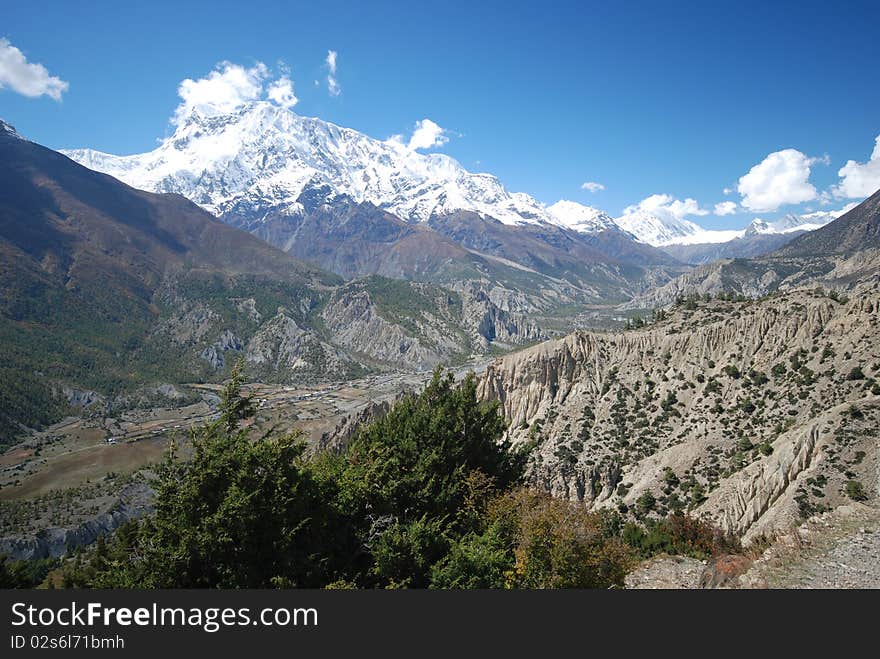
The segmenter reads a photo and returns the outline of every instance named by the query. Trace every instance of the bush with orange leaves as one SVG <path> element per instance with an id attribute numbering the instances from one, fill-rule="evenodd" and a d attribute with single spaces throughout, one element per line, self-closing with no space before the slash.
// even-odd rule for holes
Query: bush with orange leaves
<path id="1" fill-rule="evenodd" d="M 496 500 L 489 515 L 495 517 L 510 529 L 513 544 L 514 566 L 507 574 L 507 586 L 515 588 L 605 588 L 622 586 L 625 575 L 636 563 L 636 553 L 615 535 L 607 513 L 589 512 L 581 504 L 552 498 L 545 493 L 531 489 L 518 489 Z"/>

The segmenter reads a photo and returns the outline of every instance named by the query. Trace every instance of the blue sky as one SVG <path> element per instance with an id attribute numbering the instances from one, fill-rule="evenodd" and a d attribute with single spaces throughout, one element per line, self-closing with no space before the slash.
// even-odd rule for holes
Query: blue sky
<path id="1" fill-rule="evenodd" d="M 29 97 L 15 91 L 7 79 L 0 93 L 0 115 L 27 137 L 54 148 L 86 146 L 118 154 L 151 150 L 170 130 L 169 119 L 180 100 L 176 91 L 181 80 L 205 76 L 222 60 L 252 67 L 258 60 L 279 72 L 279 61 L 289 67 L 300 114 L 318 116 L 380 138 L 411 132 L 416 121 L 428 118 L 447 130 L 448 142 L 440 148 L 470 169 L 493 172 L 512 190 L 528 192 L 548 204 L 564 197 L 616 213 L 654 194 L 669 195 L 666 205 L 692 198 L 707 214 L 688 217 L 710 228 L 741 227 L 756 216 L 772 218 L 784 212 L 840 207 L 871 186 L 880 162 L 868 162 L 880 131 L 880 38 L 880 2 L 717 3 L 518 3 L 472 2 L 417 3 L 167 2 L 155 0 L 149 3 L 83 2 L 6 3 L 0 28 L 0 39 L 68 85 L 57 101 L 47 95 Z M 747 199 L 737 191 L 739 178 L 778 150 L 785 153 L 754 174 Z M 330 48 L 338 53 L 336 77 L 342 93 L 328 94 L 326 56 Z M 737 213 L 719 218 L 710 212 L 722 201 L 737 203 Z M 858 163 L 843 190 L 838 172 L 850 159 Z M 587 181 L 602 183 L 605 189 L 592 193 L 580 188 Z M 785 192 L 765 194 L 768 183 Z"/>

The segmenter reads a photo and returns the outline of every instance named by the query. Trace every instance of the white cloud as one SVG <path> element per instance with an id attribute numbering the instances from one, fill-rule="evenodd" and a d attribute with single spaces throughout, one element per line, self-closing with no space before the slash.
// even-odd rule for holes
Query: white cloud
<path id="1" fill-rule="evenodd" d="M 341 93 L 341 88 L 336 77 L 337 69 L 337 63 L 338 53 L 333 50 L 329 50 L 325 61 L 329 71 L 327 77 L 328 92 L 332 96 L 339 96 Z"/>
<path id="2" fill-rule="evenodd" d="M 588 191 L 592 193 L 605 190 L 605 186 L 600 183 L 592 181 L 588 181 L 581 184 L 581 189 Z"/>
<path id="3" fill-rule="evenodd" d="M 264 63 L 258 62 L 249 68 L 225 61 L 219 63 L 207 76 L 197 79 L 185 79 L 179 84 L 178 91 L 181 101 L 172 118 L 172 123 L 178 124 L 195 109 L 202 115 L 213 116 L 231 113 L 250 102 L 265 100 L 286 109 L 294 107 L 299 101 L 294 91 L 294 82 L 291 77 L 289 67 L 281 61 L 276 65 L 274 75 Z"/>
<path id="4" fill-rule="evenodd" d="M 175 112 L 173 122 L 177 123 L 194 109 L 204 115 L 211 116 L 232 112 L 245 103 L 257 100 L 262 96 L 264 81 L 268 75 L 268 68 L 260 61 L 250 68 L 222 61 L 215 69 L 205 77 L 197 80 L 186 79 L 181 82 L 178 88 L 178 93 L 182 100 Z"/>
<path id="5" fill-rule="evenodd" d="M 33 98 L 45 95 L 57 101 L 61 100 L 62 94 L 68 90 L 69 83 L 49 74 L 48 70 L 40 63 L 29 63 L 23 53 L 5 38 L 0 38 L 0 89 L 7 87 L 20 94 Z"/>
<path id="6" fill-rule="evenodd" d="M 636 205 L 632 205 L 624 209 L 623 215 L 630 215 L 640 211 L 663 218 L 683 219 L 688 216 L 703 216 L 709 214 L 708 210 L 701 208 L 696 200 L 690 198 L 679 200 L 668 194 L 654 194 L 644 199 Z"/>
<path id="7" fill-rule="evenodd" d="M 415 129 L 407 144 L 407 148 L 412 150 L 419 149 L 427 149 L 442 146 L 449 141 L 445 130 L 432 120 L 426 118 L 416 122 Z M 400 142 L 403 142 L 401 136 L 395 136 L 390 139 Z"/>
<path id="8" fill-rule="evenodd" d="M 818 163 L 828 163 L 828 157 L 818 158 L 810 158 L 798 150 L 786 149 L 771 153 L 760 163 L 751 168 L 749 172 L 740 178 L 737 189 L 742 197 L 742 206 L 753 211 L 774 211 L 784 204 L 795 204 L 816 199 L 818 195 L 817 190 L 809 181 L 812 165 Z"/>
<path id="9" fill-rule="evenodd" d="M 726 187 L 723 189 L 723 193 L 725 196 L 730 195 L 733 191 L 733 189 L 728 187 Z"/>
<path id="10" fill-rule="evenodd" d="M 288 75 L 283 75 L 278 79 L 271 83 L 267 91 L 267 98 L 280 106 L 288 109 L 296 105 L 299 100 L 294 93 L 293 82 Z"/>
<path id="11" fill-rule="evenodd" d="M 842 179 L 839 185 L 833 188 L 834 194 L 839 197 L 852 198 L 862 198 L 870 196 L 880 188 L 880 134 L 875 138 L 875 145 L 870 158 L 866 163 L 859 163 L 851 159 L 838 171 L 838 176 Z"/>
<path id="12" fill-rule="evenodd" d="M 715 204 L 714 209 L 714 214 L 717 216 L 721 216 L 732 215 L 736 213 L 738 208 L 736 203 L 731 201 L 726 201 Z"/>

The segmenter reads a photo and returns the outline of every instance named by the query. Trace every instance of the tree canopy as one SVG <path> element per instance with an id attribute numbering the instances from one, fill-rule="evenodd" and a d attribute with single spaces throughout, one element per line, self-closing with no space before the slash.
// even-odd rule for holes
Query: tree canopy
<path id="1" fill-rule="evenodd" d="M 191 431 L 192 454 L 184 459 L 173 445 L 157 476 L 155 516 L 129 523 L 63 567 L 63 585 L 83 587 L 195 588 L 326 587 L 542 588 L 619 586 L 646 546 L 693 548 L 706 539 L 685 525 L 694 538 L 666 537 L 682 525 L 657 528 L 650 540 L 623 523 L 616 513 L 589 512 L 582 504 L 558 500 L 523 485 L 525 458 L 505 441 L 505 423 L 496 404 L 478 400 L 473 373 L 459 382 L 438 368 L 422 393 L 405 395 L 383 417 L 359 427 L 344 452 L 310 455 L 300 432 L 255 437 L 248 423 L 255 410 L 241 390 L 240 369 L 236 369 L 223 391 L 219 418 Z"/>

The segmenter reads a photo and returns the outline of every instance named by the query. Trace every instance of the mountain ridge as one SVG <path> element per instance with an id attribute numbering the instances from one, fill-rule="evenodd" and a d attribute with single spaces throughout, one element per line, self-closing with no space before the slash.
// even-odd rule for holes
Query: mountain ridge
<path id="1" fill-rule="evenodd" d="M 624 305 L 628 308 L 653 308 L 666 306 L 683 297 L 713 295 L 721 292 L 756 297 L 811 284 L 844 291 L 876 277 L 880 266 L 880 189 L 871 196 L 827 224 L 812 231 L 800 233 L 784 245 L 771 252 L 750 258 L 725 259 L 702 265 L 636 297 Z"/>

